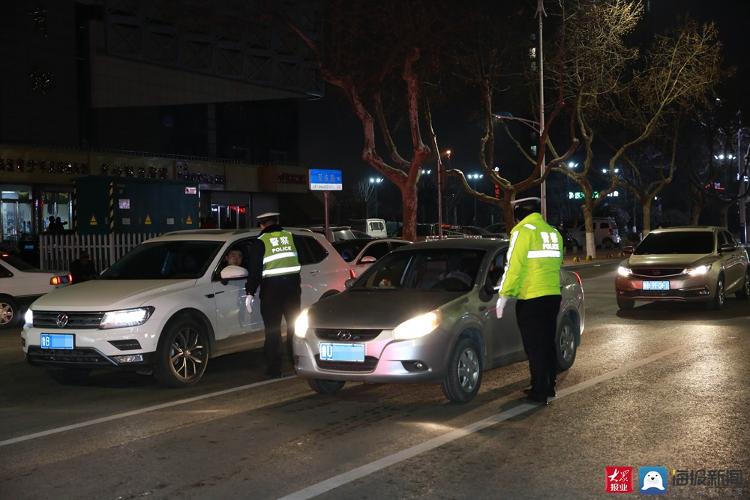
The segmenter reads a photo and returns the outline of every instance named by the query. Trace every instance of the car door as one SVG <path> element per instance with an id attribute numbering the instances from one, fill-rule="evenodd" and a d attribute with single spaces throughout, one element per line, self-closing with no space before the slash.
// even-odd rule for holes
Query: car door
<path id="1" fill-rule="evenodd" d="M 328 255 L 328 251 L 319 244 L 313 236 L 299 235 L 295 234 L 294 239 L 297 250 L 301 268 L 302 307 L 306 307 L 319 300 L 324 293 L 329 290 L 330 284 L 333 279 L 331 266 L 326 264 Z"/>
<path id="2" fill-rule="evenodd" d="M 214 274 L 212 281 L 212 289 L 215 301 L 216 319 L 218 327 L 215 333 L 215 339 L 220 340 L 262 329 L 262 319 L 260 313 L 260 302 L 256 297 L 252 313 L 248 313 L 245 304 L 246 293 L 245 289 L 246 279 L 222 280 L 219 275 L 224 265 L 224 258 L 229 251 L 237 249 L 243 252 L 243 259 L 242 266 L 247 268 L 248 262 L 250 239 L 239 242 L 227 247 L 222 255 L 221 261 Z"/>
<path id="3" fill-rule="evenodd" d="M 519 357 L 524 350 L 521 336 L 517 324 L 515 310 L 516 300 L 512 297 L 506 304 L 502 318 L 498 319 L 496 315 L 495 306 L 498 295 L 494 292 L 484 313 L 484 338 L 488 340 L 488 348 L 492 363 L 502 364 Z M 506 249 L 495 252 L 484 278 L 485 282 L 492 283 L 495 288 L 499 286 L 505 266 Z"/>
<path id="4" fill-rule="evenodd" d="M 734 246 L 733 251 L 721 253 L 725 268 L 725 275 L 726 289 L 728 292 L 734 290 L 743 284 L 745 268 L 742 256 L 742 249 L 736 242 L 731 234 L 726 231 L 721 231 L 719 235 L 719 246 Z"/>

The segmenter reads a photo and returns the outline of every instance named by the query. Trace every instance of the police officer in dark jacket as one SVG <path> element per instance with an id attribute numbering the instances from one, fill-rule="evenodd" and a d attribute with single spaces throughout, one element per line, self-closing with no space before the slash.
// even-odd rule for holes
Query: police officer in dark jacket
<path id="1" fill-rule="evenodd" d="M 256 243 L 251 247 L 250 251 L 246 289 L 246 308 L 250 313 L 255 303 L 254 297 L 260 285 L 260 309 L 265 329 L 265 340 L 264 351 L 266 359 L 266 374 L 271 377 L 280 377 L 282 360 L 281 343 L 281 319 L 285 319 L 287 327 L 287 349 L 290 356 L 295 323 L 301 307 L 301 294 L 300 265 L 292 233 L 283 229 L 279 224 L 279 214 L 274 212 L 261 214 L 257 217 L 261 230 Z"/>

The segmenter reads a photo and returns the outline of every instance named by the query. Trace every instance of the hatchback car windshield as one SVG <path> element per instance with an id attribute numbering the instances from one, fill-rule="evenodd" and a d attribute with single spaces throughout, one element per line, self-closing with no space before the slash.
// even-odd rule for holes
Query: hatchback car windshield
<path id="1" fill-rule="evenodd" d="M 394 252 L 388 255 L 375 264 L 353 285 L 352 290 L 385 290 L 412 289 L 457 292 L 467 292 L 473 287 L 484 253 L 480 250 L 445 249 Z"/>
<path id="2" fill-rule="evenodd" d="M 714 252 L 714 239 L 712 231 L 684 231 L 678 232 L 649 233 L 634 251 L 634 255 L 665 254 L 708 254 Z"/>
<path id="3" fill-rule="evenodd" d="M 170 241 L 162 242 L 147 243 L 137 247 L 109 268 L 101 277 L 105 279 L 195 279 L 203 275 L 221 246 L 223 242 L 209 241 Z"/>

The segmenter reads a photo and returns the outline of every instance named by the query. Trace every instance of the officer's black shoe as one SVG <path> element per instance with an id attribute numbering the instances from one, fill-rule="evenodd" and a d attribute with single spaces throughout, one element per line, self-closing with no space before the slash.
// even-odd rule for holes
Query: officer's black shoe
<path id="1" fill-rule="evenodd" d="M 546 396 L 549 398 L 554 398 L 556 397 L 556 393 L 554 389 L 548 389 Z M 527 388 L 523 390 L 524 393 L 528 395 L 533 393 L 533 391 L 531 388 Z"/>
<path id="2" fill-rule="evenodd" d="M 539 404 L 548 405 L 547 396 L 533 393 L 529 393 L 526 397 L 525 399 L 526 401 Z"/>

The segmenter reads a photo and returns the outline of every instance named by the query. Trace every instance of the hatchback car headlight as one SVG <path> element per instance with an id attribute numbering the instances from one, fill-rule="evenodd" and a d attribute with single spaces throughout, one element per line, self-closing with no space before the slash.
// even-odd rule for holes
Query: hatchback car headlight
<path id="1" fill-rule="evenodd" d="M 684 272 L 690 276 L 701 276 L 707 274 L 711 267 L 711 265 L 700 265 L 693 268 L 688 268 Z"/>
<path id="2" fill-rule="evenodd" d="M 122 328 L 142 325 L 148 320 L 153 311 L 153 307 L 144 307 L 142 308 L 138 308 L 106 312 L 101 321 L 99 328 L 103 329 Z"/>
<path id="3" fill-rule="evenodd" d="M 439 314 L 434 311 L 411 318 L 398 325 L 393 332 L 394 338 L 398 340 L 405 340 L 419 338 L 432 333 L 439 325 L 440 321 Z"/>
<path id="4" fill-rule="evenodd" d="M 305 338 L 309 326 L 308 309 L 304 309 L 297 318 L 295 322 L 294 328 L 295 328 L 294 332 L 295 336 L 301 338 Z"/>
<path id="5" fill-rule="evenodd" d="M 31 309 L 27 309 L 24 316 L 24 320 L 25 324 L 31 326 L 33 323 L 33 312 Z"/>
<path id="6" fill-rule="evenodd" d="M 631 269 L 623 266 L 619 266 L 617 270 L 618 275 L 622 277 L 629 277 L 632 273 Z"/>

